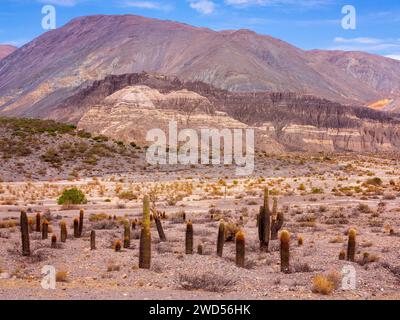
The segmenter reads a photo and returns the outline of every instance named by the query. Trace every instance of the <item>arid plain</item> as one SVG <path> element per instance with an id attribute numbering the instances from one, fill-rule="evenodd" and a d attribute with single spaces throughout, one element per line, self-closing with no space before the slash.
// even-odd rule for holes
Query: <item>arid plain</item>
<path id="1" fill-rule="evenodd" d="M 397 155 L 322 155 L 287 154 L 277 156 L 261 153 L 256 156 L 256 171 L 252 177 L 234 177 L 234 167 L 149 167 L 145 170 L 140 166 L 126 173 L 111 173 L 96 177 L 76 177 L 63 180 L 54 178 L 50 181 L 12 182 L 2 181 L 0 189 L 0 298 L 6 299 L 225 299 L 397 299 L 399 288 L 400 222 L 399 218 L 400 170 Z M 257 229 L 257 215 L 263 203 L 264 188 L 269 188 L 271 211 L 274 198 L 278 206 L 274 211 L 284 216 L 282 230 L 290 231 L 290 272 L 281 273 L 279 240 L 271 240 L 268 252 L 261 249 Z M 166 240 L 161 242 L 153 218 L 151 224 L 151 266 L 149 270 L 139 268 L 139 239 L 143 197 L 149 194 L 153 212 L 159 212 Z M 25 210 L 30 220 L 30 237 L 31 257 L 23 257 L 21 253 L 21 238 L 19 226 L 20 210 Z M 57 199 L 65 188 L 79 188 L 87 198 L 87 204 L 77 206 L 57 204 Z M 245 237 L 245 268 L 235 266 L 235 232 L 243 230 Z M 351 227 L 357 230 L 355 262 L 338 259 L 342 250 L 347 250 L 348 231 Z M 43 290 L 41 269 L 46 265 L 54 266 L 57 271 L 56 290 Z M 342 288 L 343 267 L 350 265 L 356 269 L 356 289 L 347 291 Z M 49 238 L 42 241 L 42 233 L 35 230 L 35 221 L 38 211 L 49 223 Z M 194 254 L 185 254 L 185 235 L 188 221 L 193 222 Z M 225 243 L 222 257 L 217 255 L 217 237 L 221 218 L 225 225 Z M 128 220 L 131 229 L 129 246 L 116 253 L 115 246 L 117 240 L 124 241 L 124 226 Z M 81 237 L 74 237 L 73 220 L 78 217 L 80 209 L 84 210 L 83 230 Z M 66 221 L 68 234 L 66 242 L 60 243 L 60 221 Z M 90 249 L 90 236 L 93 229 L 96 233 L 96 250 Z M 57 238 L 57 243 L 52 248 L 51 240 L 53 233 Z M 137 161 L 142 161 L 139 153 Z"/>

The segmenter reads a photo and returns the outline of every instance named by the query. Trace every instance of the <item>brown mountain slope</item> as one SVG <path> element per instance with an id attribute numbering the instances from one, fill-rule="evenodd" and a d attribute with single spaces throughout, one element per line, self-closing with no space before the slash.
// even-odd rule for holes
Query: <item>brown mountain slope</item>
<path id="1" fill-rule="evenodd" d="M 338 67 L 348 75 L 357 79 L 363 83 L 380 92 L 389 96 L 392 95 L 398 95 L 400 91 L 400 74 L 398 71 L 400 67 L 400 61 L 362 52 L 325 51 L 319 50 L 314 50 L 309 52 L 314 61 L 318 61 L 320 63 L 326 63 Z"/>
<path id="2" fill-rule="evenodd" d="M 75 88 L 85 82 L 90 83 L 111 74 L 121 74 L 145 71 L 177 76 L 184 80 L 199 80 L 223 89 L 241 92 L 248 91 L 258 91 L 307 93 L 339 102 L 364 105 L 385 98 L 378 88 L 347 73 L 334 63 L 330 63 L 316 54 L 301 50 L 282 41 L 246 30 L 216 32 L 209 29 L 192 27 L 184 24 L 129 15 L 121 16 L 92 16 L 75 19 L 63 27 L 46 33 L 19 49 L 12 55 L 0 62 L 0 113 L 8 115 L 36 116 L 39 110 L 42 117 L 50 107 L 56 105 L 73 92 Z M 391 71 L 400 73 L 400 64 L 392 65 L 392 59 L 372 56 L 383 64 L 389 63 Z M 397 92 L 397 85 L 393 85 L 388 91 Z M 368 69 L 368 60 L 365 65 Z"/>
<path id="3" fill-rule="evenodd" d="M 1 45 L 0 43 L 0 60 L 1 60 L 6 57 L 17 49 L 17 48 L 11 45 Z"/>

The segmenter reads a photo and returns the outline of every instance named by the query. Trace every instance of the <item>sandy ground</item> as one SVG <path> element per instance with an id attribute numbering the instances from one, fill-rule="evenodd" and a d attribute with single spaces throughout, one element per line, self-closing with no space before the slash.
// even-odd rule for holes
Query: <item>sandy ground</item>
<path id="1" fill-rule="evenodd" d="M 258 163 L 256 175 L 248 178 L 234 177 L 228 169 L 196 168 L 173 172 L 154 171 L 126 173 L 70 181 L 2 182 L 0 189 L 0 221 L 15 222 L 0 228 L 0 299 L 258 299 L 398 299 L 400 295 L 400 197 L 400 166 L 395 158 L 386 158 L 344 156 L 326 159 L 316 157 L 305 159 L 291 156 L 264 159 Z M 131 247 L 118 252 L 113 251 L 114 240 L 123 239 L 123 220 L 141 219 L 141 199 L 145 193 L 151 194 L 159 211 L 166 212 L 167 218 L 162 221 L 168 242 L 160 242 L 156 228 L 152 225 L 152 266 L 150 270 L 138 269 L 139 229 L 131 231 Z M 278 208 L 285 216 L 284 228 L 291 233 L 291 274 L 280 273 L 279 241 L 272 241 L 269 253 L 260 251 L 256 223 L 256 215 L 262 202 L 262 192 L 266 186 L 278 200 Z M 58 249 L 52 249 L 49 240 L 41 240 L 41 234 L 32 230 L 31 237 L 32 257 L 21 257 L 20 233 L 17 225 L 20 209 L 28 210 L 28 216 L 33 218 L 38 210 L 46 214 L 53 232 L 59 237 L 59 221 L 67 220 L 69 237 L 66 243 L 58 243 Z M 220 218 L 233 225 L 237 224 L 246 234 L 246 268 L 235 267 L 235 242 L 225 243 L 223 258 L 215 256 L 218 227 Z M 340 284 L 330 295 L 313 293 L 313 278 L 317 275 L 335 274 L 340 283 L 343 267 L 351 265 L 356 271 L 356 290 L 344 290 Z M 59 207 L 55 201 L 63 189 L 70 186 L 77 186 L 88 196 L 88 204 L 74 208 Z M 54 266 L 57 271 L 66 272 L 66 282 L 57 282 L 55 290 L 43 290 L 41 270 L 44 265 Z M 346 248 L 348 228 L 357 229 L 357 262 L 340 261 L 338 257 L 341 250 Z M 180 215 L 184 210 L 187 220 L 193 220 L 195 254 L 185 255 L 185 224 Z M 82 238 L 73 239 L 72 222 L 81 207 L 85 210 L 84 232 Z M 97 250 L 90 251 L 89 235 L 91 230 L 96 230 Z M 375 186 L 365 183 L 374 176 L 383 180 L 381 185 Z M 112 220 L 94 221 L 98 214 L 107 214 Z M 120 195 L 129 191 L 137 199 L 127 200 Z M 364 253 L 368 253 L 372 260 L 365 264 L 361 263 Z M 203 246 L 203 255 L 196 254 L 199 243 Z M 303 245 L 298 244 L 298 236 L 304 239 Z"/>

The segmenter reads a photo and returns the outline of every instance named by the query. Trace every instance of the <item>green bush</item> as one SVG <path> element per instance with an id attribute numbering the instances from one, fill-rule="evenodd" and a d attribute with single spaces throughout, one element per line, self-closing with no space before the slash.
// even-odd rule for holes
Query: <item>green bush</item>
<path id="1" fill-rule="evenodd" d="M 87 200 L 83 192 L 75 188 L 71 188 L 73 189 L 68 189 L 64 190 L 62 194 L 59 198 L 58 200 L 58 204 L 61 205 L 68 204 L 66 205 L 77 204 L 86 204 Z"/>

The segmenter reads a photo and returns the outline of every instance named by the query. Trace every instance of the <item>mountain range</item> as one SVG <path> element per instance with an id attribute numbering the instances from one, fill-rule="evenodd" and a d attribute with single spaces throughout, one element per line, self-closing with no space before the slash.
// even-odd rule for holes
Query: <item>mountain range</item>
<path id="1" fill-rule="evenodd" d="M 198 115 L 191 118 L 193 126 L 218 124 L 223 127 L 234 125 L 257 127 L 259 145 L 272 146 L 275 150 L 372 151 L 397 150 L 400 146 L 399 116 L 400 106 L 400 61 L 366 53 L 299 49 L 283 41 L 248 30 L 228 30 L 219 32 L 171 21 L 165 21 L 131 15 L 97 15 L 77 18 L 60 28 L 47 32 L 0 60 L 0 115 L 9 116 L 52 119 L 77 124 L 84 129 L 130 141 L 142 139 L 144 130 L 125 131 L 127 127 L 141 119 L 148 123 L 155 119 L 162 125 L 169 116 L 185 119 L 186 109 L 201 100 L 203 107 L 193 110 Z M 147 112 L 150 104 L 157 112 Z"/>
<path id="2" fill-rule="evenodd" d="M 17 48 L 11 45 L 1 45 L 0 43 L 0 60 L 1 60 L 16 50 Z"/>
<path id="3" fill-rule="evenodd" d="M 139 73 L 143 71 L 176 76 L 183 80 L 204 82 L 219 88 L 237 92 L 291 92 L 312 95 L 345 104 L 366 106 L 385 99 L 392 101 L 400 95 L 400 61 L 360 52 L 323 51 L 319 50 L 305 51 L 272 37 L 258 34 L 249 30 L 215 31 L 170 21 L 165 21 L 130 15 L 97 15 L 74 19 L 63 27 L 47 32 L 20 48 L 0 62 L 0 112 L 9 115 L 35 115 L 36 107 L 58 104 L 58 96 L 65 97 L 71 89 L 83 84 L 102 79 L 111 74 Z"/>

